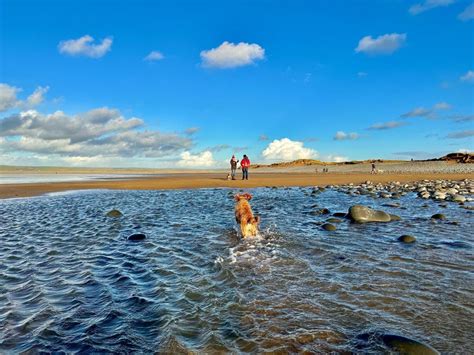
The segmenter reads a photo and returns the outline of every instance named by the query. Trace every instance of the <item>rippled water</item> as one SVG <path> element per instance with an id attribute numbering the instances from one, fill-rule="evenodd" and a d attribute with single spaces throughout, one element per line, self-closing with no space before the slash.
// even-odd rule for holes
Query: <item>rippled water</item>
<path id="1" fill-rule="evenodd" d="M 403 217 L 402 221 L 385 224 L 356 225 L 344 220 L 334 232 L 323 231 L 318 223 L 329 217 L 309 214 L 318 206 L 340 213 L 356 202 L 379 207 L 388 199 L 373 199 L 366 196 L 353 197 L 331 190 L 312 196 L 310 188 L 270 189 L 253 189 L 252 206 L 262 218 L 261 238 L 243 241 L 239 239 L 233 216 L 232 190 L 223 189 L 168 191 L 100 191 L 0 201 L 0 352 L 43 351 L 146 352 L 219 351 L 246 352 L 279 351 L 345 352 L 353 350 L 355 336 L 363 332 L 378 330 L 406 336 L 422 341 L 443 352 L 473 353 L 472 336 L 474 327 L 473 238 L 474 223 L 471 212 L 452 204 L 442 209 L 436 202 L 419 200 L 412 194 L 397 200 L 404 208 L 380 207 Z M 417 236 L 417 242 L 412 245 L 399 244 L 396 237 L 407 233 Z M 125 237 L 138 231 L 149 237 L 143 242 L 128 242 Z M 121 210 L 125 216 L 115 219 L 104 214 L 114 208 Z M 430 216 L 438 211 L 446 214 L 447 221 L 431 221 Z"/>

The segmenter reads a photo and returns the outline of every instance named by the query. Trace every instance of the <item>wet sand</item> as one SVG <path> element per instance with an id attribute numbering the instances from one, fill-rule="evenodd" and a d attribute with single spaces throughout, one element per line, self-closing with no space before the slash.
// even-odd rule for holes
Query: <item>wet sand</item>
<path id="1" fill-rule="evenodd" d="M 281 172 L 250 172 L 250 180 L 246 181 L 238 180 L 230 181 L 225 178 L 227 172 L 217 173 L 195 173 L 168 174 L 166 175 L 115 180 L 87 181 L 77 181 L 42 183 L 8 184 L 0 185 L 0 199 L 20 197 L 38 196 L 46 193 L 90 189 L 148 190 L 177 189 L 216 188 L 220 187 L 229 188 L 249 188 L 271 186 L 323 186 L 333 184 L 361 183 L 368 180 L 379 183 L 394 181 L 407 182 L 436 179 L 458 180 L 463 179 L 474 179 L 474 173 L 447 173 L 443 172 L 437 173 L 428 172 L 424 173 L 389 173 L 374 175 L 367 173 L 303 173 Z"/>

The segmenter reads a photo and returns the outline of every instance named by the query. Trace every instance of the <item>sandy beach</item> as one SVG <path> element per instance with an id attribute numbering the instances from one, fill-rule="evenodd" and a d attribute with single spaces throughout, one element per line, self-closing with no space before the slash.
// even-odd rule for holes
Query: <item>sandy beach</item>
<path id="1" fill-rule="evenodd" d="M 372 175 L 368 166 L 358 165 L 354 167 L 345 165 L 332 167 L 329 173 L 316 172 L 316 167 L 274 169 L 268 168 L 251 170 L 249 181 L 236 180 L 230 181 L 226 179 L 227 171 L 187 171 L 178 173 L 174 171 L 149 171 L 139 177 L 135 176 L 129 178 L 123 177 L 123 174 L 132 173 L 137 175 L 138 171 L 120 170 L 121 178 L 106 180 L 51 182 L 15 184 L 0 184 L 0 199 L 8 198 L 36 196 L 48 193 L 74 190 L 95 189 L 144 190 L 175 189 L 216 188 L 249 188 L 269 186 L 323 186 L 331 184 L 345 184 L 352 183 L 357 184 L 368 180 L 381 183 L 393 181 L 408 182 L 436 179 L 458 180 L 463 179 L 474 179 L 474 174 L 472 164 L 449 164 L 437 162 L 438 163 L 400 164 L 381 164 L 380 168 L 385 171 L 380 174 Z M 115 170 L 107 169 L 107 173 L 113 175 Z M 81 170 L 82 173 L 91 173 L 91 170 Z M 66 170 L 69 174 L 76 171 L 72 170 Z M 100 170 L 96 173 L 104 173 L 104 170 Z M 3 174 L 12 173 L 4 170 Z M 147 176 L 147 174 L 154 174 L 160 174 Z M 51 170 L 51 174 L 57 173 Z"/>

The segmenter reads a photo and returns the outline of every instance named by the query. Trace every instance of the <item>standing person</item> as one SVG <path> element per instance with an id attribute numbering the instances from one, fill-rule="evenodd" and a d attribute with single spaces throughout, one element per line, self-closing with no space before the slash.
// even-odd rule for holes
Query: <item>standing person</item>
<path id="1" fill-rule="evenodd" d="M 373 161 L 371 164 L 371 174 L 376 174 L 376 169 L 375 164 Z"/>
<path id="2" fill-rule="evenodd" d="M 250 165 L 250 161 L 248 157 L 244 154 L 241 162 L 242 174 L 242 180 L 248 180 L 248 169 Z"/>
<path id="3" fill-rule="evenodd" d="M 231 171 L 231 176 L 232 180 L 233 180 L 237 179 L 235 177 L 237 167 L 237 163 L 240 161 L 235 158 L 235 155 L 232 155 L 232 157 L 230 161 Z"/>

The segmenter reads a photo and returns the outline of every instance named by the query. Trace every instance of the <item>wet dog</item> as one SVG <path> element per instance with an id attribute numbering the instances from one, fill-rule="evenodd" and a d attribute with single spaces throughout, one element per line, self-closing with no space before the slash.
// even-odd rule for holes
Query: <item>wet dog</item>
<path id="1" fill-rule="evenodd" d="M 254 216 L 250 205 L 248 201 L 252 200 L 252 196 L 248 193 L 234 195 L 237 202 L 235 206 L 235 218 L 237 223 L 240 224 L 241 232 L 243 238 L 254 236 L 256 236 L 258 232 L 258 227 L 260 220 L 259 216 Z"/>

